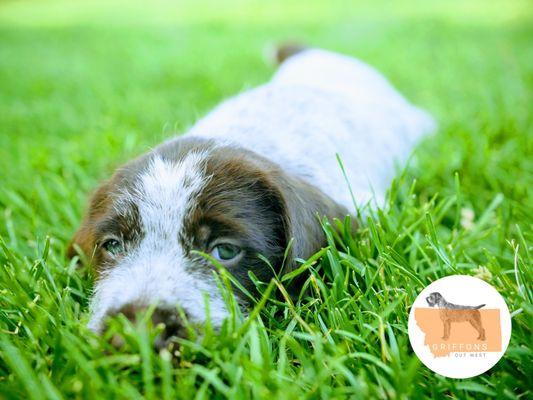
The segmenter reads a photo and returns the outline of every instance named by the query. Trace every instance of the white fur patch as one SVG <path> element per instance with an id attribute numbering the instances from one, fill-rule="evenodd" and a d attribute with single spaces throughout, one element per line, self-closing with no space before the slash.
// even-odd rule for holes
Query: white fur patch
<path id="1" fill-rule="evenodd" d="M 355 211 L 350 192 L 335 155 L 341 156 L 358 207 L 370 201 L 382 206 L 386 191 L 396 173 L 395 162 L 404 165 L 420 137 L 434 131 L 436 126 L 431 116 L 423 110 L 412 105 L 374 68 L 354 58 L 318 49 L 309 49 L 291 57 L 282 64 L 270 82 L 225 101 L 193 126 L 188 135 L 228 141 L 264 156 L 281 166 L 285 171 L 300 177 L 318 188 L 351 211 Z"/>
<path id="2" fill-rule="evenodd" d="M 194 210 L 196 197 L 209 179 L 203 170 L 206 153 L 198 152 L 189 155 L 178 163 L 172 163 L 154 155 L 146 171 L 139 177 L 138 184 L 131 192 L 123 194 L 120 203 L 133 202 L 138 208 L 144 236 L 138 246 L 127 253 L 119 263 L 101 276 L 97 283 L 91 305 L 92 315 L 89 325 L 92 330 L 99 331 L 106 316 L 131 303 L 140 304 L 147 306 L 157 302 L 160 307 L 173 308 L 177 305 L 183 308 L 193 323 L 205 323 L 204 293 L 208 292 L 210 299 L 210 313 L 213 326 L 219 326 L 227 315 L 226 307 L 213 278 L 204 276 L 198 277 L 190 273 L 192 265 L 185 255 L 179 238 L 186 215 Z"/>

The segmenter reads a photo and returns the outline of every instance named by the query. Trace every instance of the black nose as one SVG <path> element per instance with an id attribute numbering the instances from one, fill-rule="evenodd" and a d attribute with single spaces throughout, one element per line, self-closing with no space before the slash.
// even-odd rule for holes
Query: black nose
<path id="1" fill-rule="evenodd" d="M 183 338 L 187 336 L 187 331 L 180 316 L 178 314 L 176 310 L 165 308 L 156 308 L 151 315 L 151 319 L 153 327 L 156 327 L 162 324 L 163 328 L 162 332 L 157 336 L 154 342 L 154 346 L 158 351 L 169 346 L 174 338 L 181 337 Z M 122 314 L 129 320 L 134 323 L 146 312 L 148 307 L 134 304 L 127 304 L 118 310 L 114 315 Z M 113 337 L 112 342 L 115 347 L 121 347 L 124 341 L 120 338 Z"/>
<path id="2" fill-rule="evenodd" d="M 165 309 L 156 309 L 152 315 L 152 321 L 155 327 L 156 325 L 163 324 L 164 328 L 162 332 L 159 334 L 154 343 L 157 350 L 160 350 L 169 346 L 174 338 L 185 338 L 187 335 L 187 331 L 180 316 L 178 315 L 176 311 Z"/>

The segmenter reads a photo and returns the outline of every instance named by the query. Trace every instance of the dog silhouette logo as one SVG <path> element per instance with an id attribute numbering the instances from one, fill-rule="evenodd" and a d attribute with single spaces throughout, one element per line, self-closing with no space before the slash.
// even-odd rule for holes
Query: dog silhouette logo
<path id="1" fill-rule="evenodd" d="M 479 309 L 485 306 L 485 304 L 474 306 L 457 305 L 446 301 L 442 295 L 438 292 L 433 292 L 425 299 L 430 307 L 438 307 L 440 319 L 442 320 L 444 327 L 444 331 L 442 339 L 448 340 L 450 336 L 451 326 L 451 322 L 462 322 L 467 321 L 472 325 L 479 334 L 477 338 L 479 340 L 486 341 L 485 330 L 482 325 L 481 316 Z"/>
<path id="2" fill-rule="evenodd" d="M 444 376 L 454 378 L 466 378 L 476 376 L 490 369 L 502 357 L 509 342 L 511 331 L 511 318 L 506 303 L 499 293 L 489 284 L 474 277 L 462 275 L 454 275 L 437 280 L 424 289 L 414 302 L 409 315 L 409 337 L 412 348 L 423 363 L 432 370 Z"/>

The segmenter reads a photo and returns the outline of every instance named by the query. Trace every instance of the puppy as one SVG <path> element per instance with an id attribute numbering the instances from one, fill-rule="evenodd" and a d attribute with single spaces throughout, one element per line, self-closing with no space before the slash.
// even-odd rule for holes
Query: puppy
<path id="1" fill-rule="evenodd" d="M 263 255 L 279 272 L 288 242 L 293 240 L 285 272 L 294 266 L 293 259 L 306 259 L 327 243 L 318 217 L 342 218 L 355 210 L 355 204 L 336 157 L 341 156 L 356 204 L 361 205 L 371 201 L 380 206 L 395 171 L 395 162 L 405 162 L 418 138 L 434 129 L 434 122 L 427 113 L 413 106 L 392 87 L 382 75 L 367 65 L 353 58 L 318 49 L 289 49 L 279 50 L 281 65 L 270 82 L 225 101 L 197 123 L 186 134 L 168 141 L 118 169 L 110 179 L 102 183 L 93 195 L 81 226 L 74 236 L 68 254 L 73 256 L 80 251 L 86 254 L 97 274 L 91 305 L 90 328 L 98 332 L 103 329 L 107 317 L 121 312 L 130 316 L 156 302 L 155 318 L 173 320 L 164 333 L 168 338 L 180 331 L 175 309 L 178 304 L 192 323 L 203 324 L 207 318 L 204 297 L 208 293 L 210 322 L 219 328 L 228 312 L 213 275 L 213 265 L 196 251 L 207 253 L 228 269 L 246 288 L 252 289 L 249 272 L 266 282 L 273 276 L 272 269 L 258 255 Z M 239 295 L 239 302 L 245 307 L 246 300 Z"/>
<path id="2" fill-rule="evenodd" d="M 478 334 L 477 340 L 486 340 L 485 335 L 485 330 L 482 325 L 479 309 L 485 306 L 485 303 L 477 306 L 469 306 L 457 305 L 447 302 L 441 294 L 436 292 L 430 294 L 426 299 L 427 302 L 430 307 L 440 307 L 440 317 L 444 326 L 444 333 L 442 339 L 446 340 L 449 339 L 451 328 L 451 322 L 463 322 L 467 321 L 477 330 Z"/>

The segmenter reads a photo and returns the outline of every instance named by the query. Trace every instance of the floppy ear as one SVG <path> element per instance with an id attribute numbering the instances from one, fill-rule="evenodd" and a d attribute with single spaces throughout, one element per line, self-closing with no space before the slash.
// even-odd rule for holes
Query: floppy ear
<path id="1" fill-rule="evenodd" d="M 67 249 L 66 254 L 69 259 L 73 258 L 74 256 L 78 255 L 77 246 L 81 249 L 85 256 L 91 259 L 95 249 L 95 238 L 94 229 L 97 221 L 99 221 L 106 212 L 109 205 L 109 193 L 111 184 L 106 181 L 98 187 L 98 188 L 93 194 L 89 202 L 88 208 L 82 221 L 81 225 L 75 233 Z"/>
<path id="2" fill-rule="evenodd" d="M 274 178 L 274 184 L 278 189 L 283 205 L 284 213 L 283 217 L 287 244 L 292 238 L 293 242 L 290 252 L 291 265 L 289 264 L 291 269 L 295 267 L 294 258 L 307 259 L 326 245 L 326 238 L 320 222 L 322 217 L 343 219 L 349 213 L 345 207 L 336 202 L 323 192 L 314 186 L 297 177 L 290 176 L 282 172 Z"/>

